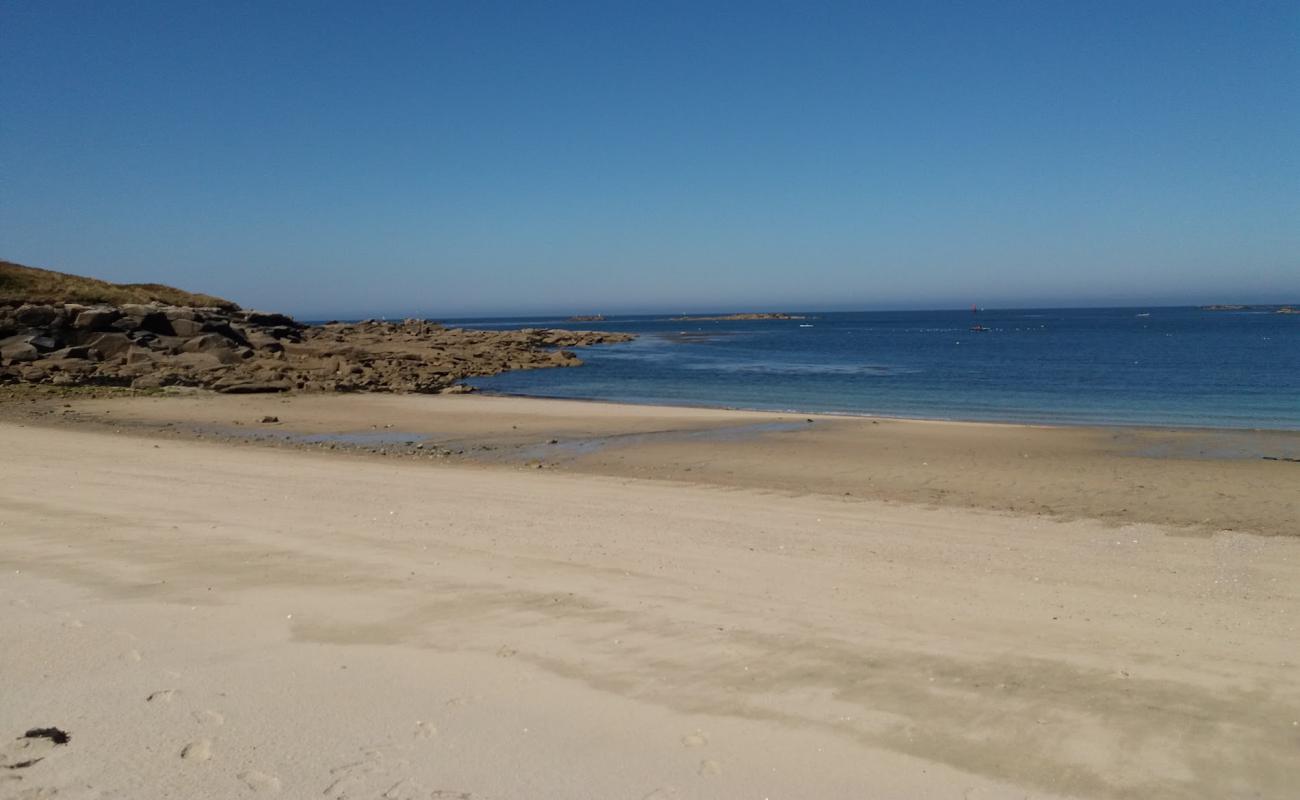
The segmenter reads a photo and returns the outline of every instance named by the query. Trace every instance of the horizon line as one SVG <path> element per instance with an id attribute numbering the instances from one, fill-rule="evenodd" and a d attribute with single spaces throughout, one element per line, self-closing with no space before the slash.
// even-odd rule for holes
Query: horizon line
<path id="1" fill-rule="evenodd" d="M 568 312 L 476 314 L 463 316 L 407 314 L 368 315 L 359 317 L 345 317 L 337 315 L 298 315 L 306 322 L 334 321 L 343 322 L 358 322 L 372 319 L 384 321 L 418 319 L 426 321 L 449 320 L 455 321 L 552 319 L 557 317 L 602 316 L 608 318 L 661 318 L 671 322 L 680 316 L 699 317 L 738 314 L 775 314 L 806 315 L 958 312 L 971 313 L 1020 311 L 1036 311 L 1209 309 L 1214 306 L 1243 306 L 1242 310 L 1293 307 L 1300 308 L 1300 301 L 1294 302 L 1244 303 L 1226 302 L 1162 305 L 1156 304 L 1055 306 L 1051 305 L 1003 306 L 980 306 L 974 310 L 968 307 L 904 307 L 884 309 L 789 309 L 777 311 L 736 310 L 684 311 L 653 311 L 629 313 L 572 313 Z M 577 320 L 597 322 L 601 320 Z"/>

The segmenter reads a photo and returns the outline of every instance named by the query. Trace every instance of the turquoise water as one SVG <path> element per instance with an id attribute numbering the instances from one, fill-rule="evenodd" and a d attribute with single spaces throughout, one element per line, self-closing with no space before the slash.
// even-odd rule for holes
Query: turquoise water
<path id="1" fill-rule="evenodd" d="M 1192 308 L 1122 308 L 808 314 L 805 320 L 725 321 L 674 321 L 664 317 L 614 317 L 601 322 L 571 323 L 561 319 L 460 320 L 452 324 L 483 328 L 562 327 L 626 331 L 641 334 L 634 343 L 583 349 L 584 367 L 516 372 L 469 381 L 484 391 L 562 398 L 951 419 L 1088 424 L 1138 424 L 1300 430 L 1300 316 L 1258 312 L 1207 312 Z"/>

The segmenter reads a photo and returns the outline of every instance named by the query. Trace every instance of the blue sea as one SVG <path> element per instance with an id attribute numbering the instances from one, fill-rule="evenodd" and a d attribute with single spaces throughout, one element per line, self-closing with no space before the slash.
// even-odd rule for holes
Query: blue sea
<path id="1" fill-rule="evenodd" d="M 558 398 L 943 419 L 1072 424 L 1123 424 L 1300 430 L 1300 316 L 1260 312 L 1213 312 L 1190 308 L 1111 308 L 845 313 L 806 313 L 803 320 L 723 321 L 674 321 L 668 315 L 612 317 L 602 322 L 571 322 L 558 318 L 456 320 L 447 324 L 481 328 L 561 327 L 639 333 L 632 343 L 580 349 L 585 367 L 515 372 L 469 381 L 483 391 Z"/>

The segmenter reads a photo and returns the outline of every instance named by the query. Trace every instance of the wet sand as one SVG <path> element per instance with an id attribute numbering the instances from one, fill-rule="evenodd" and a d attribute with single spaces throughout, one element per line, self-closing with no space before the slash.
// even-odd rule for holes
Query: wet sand
<path id="1" fill-rule="evenodd" d="M 1151 522 L 1198 534 L 1225 530 L 1300 536 L 1300 460 L 1300 438 L 1300 432 L 1037 426 L 863 418 L 612 404 L 488 396 L 319 395 L 234 397 L 206 394 L 187 397 L 145 397 L 0 405 L 0 414 L 28 423 L 69 425 L 186 438 L 194 436 L 425 460 L 435 456 L 467 465 L 537 467 L 572 472 L 925 505 L 1015 512 L 1053 519 L 1096 519 L 1114 523 Z"/>
<path id="2" fill-rule="evenodd" d="M 0 425 L 0 635 L 9 646 L 0 650 L 0 759 L 1 769 L 0 797 L 349 797 L 430 798 L 1291 797 L 1300 779 L 1300 681 L 1296 677 L 1300 544 L 1282 520 L 1299 465 L 1226 450 L 1291 447 L 1291 436 L 1047 429 L 858 420 L 465 397 L 193 398 L 44 401 L 6 409 Z M 1229 497 L 1210 519 L 1251 521 L 1269 536 L 1177 523 L 1176 503 L 1158 507 L 1159 525 L 1111 505 L 1134 474 L 1154 480 L 1160 464 L 1171 474 L 1161 491 L 1190 498 L 1212 474 Z M 959 485 L 967 469 L 923 462 L 964 453 L 1027 493 L 1040 485 L 1077 499 L 1066 509 L 1000 511 L 980 505 L 1001 484 L 991 478 L 916 504 L 906 494 Z M 71 734 L 66 745 L 17 738 L 30 728 L 54 726 Z M 388 431 L 391 441 L 300 441 L 300 437 Z M 942 479 L 917 487 L 902 482 L 934 465 Z"/>

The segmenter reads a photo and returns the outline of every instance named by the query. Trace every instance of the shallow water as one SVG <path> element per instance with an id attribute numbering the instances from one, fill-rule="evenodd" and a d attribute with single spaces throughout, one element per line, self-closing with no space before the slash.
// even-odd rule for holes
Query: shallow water
<path id="1" fill-rule="evenodd" d="M 669 430 L 576 439 L 544 443 L 521 448 L 501 451 L 498 458 L 514 460 L 552 460 L 579 456 L 615 448 L 647 443 L 690 442 L 708 441 L 717 442 L 734 441 L 770 433 L 787 432 L 809 428 L 813 420 L 794 422 L 770 422 L 718 427 L 698 430 Z"/>

